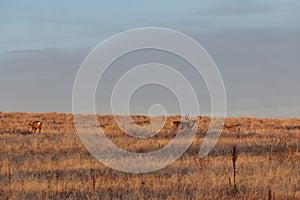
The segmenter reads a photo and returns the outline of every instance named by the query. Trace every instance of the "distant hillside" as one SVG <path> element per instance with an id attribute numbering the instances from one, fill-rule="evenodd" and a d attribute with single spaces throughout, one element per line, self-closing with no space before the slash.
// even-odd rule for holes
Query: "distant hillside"
<path id="1" fill-rule="evenodd" d="M 12 112 L 0 112 L 0 132 L 26 132 L 29 128 L 28 124 L 33 121 L 38 120 L 44 121 L 43 129 L 43 133 L 72 133 L 76 131 L 72 114 L 58 113 L 34 113 Z M 238 118 L 226 118 L 225 124 L 229 125 L 234 124 L 241 124 L 240 132 L 245 134 L 250 133 L 284 133 L 295 134 L 295 137 L 300 137 L 300 119 L 298 118 L 277 119 L 269 118 L 257 118 L 242 117 Z M 114 115 L 96 115 L 99 122 L 99 127 L 108 132 L 112 131 L 116 132 L 121 131 L 118 127 L 114 119 Z M 131 117 L 133 122 L 141 126 L 146 126 L 150 121 L 150 117 L 139 115 L 132 115 Z M 200 133 L 206 132 L 210 121 L 209 117 L 203 116 L 200 121 L 197 132 Z M 172 129 L 171 122 L 175 120 L 180 120 L 180 115 L 168 116 L 164 127 L 161 132 Z M 85 120 L 80 123 L 87 123 Z M 224 129 L 224 133 L 229 131 Z M 122 115 L 117 117 L 122 118 Z"/>

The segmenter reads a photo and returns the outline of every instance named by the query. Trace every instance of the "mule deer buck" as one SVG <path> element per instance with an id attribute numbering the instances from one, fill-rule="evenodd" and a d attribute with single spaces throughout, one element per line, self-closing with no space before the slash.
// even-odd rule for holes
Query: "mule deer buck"
<path id="1" fill-rule="evenodd" d="M 33 131 L 35 134 L 38 129 L 40 134 L 41 133 L 42 125 L 43 127 L 43 122 L 41 121 L 34 121 L 28 124 L 30 127 L 32 132 Z"/>
<path id="2" fill-rule="evenodd" d="M 188 128 L 188 129 L 192 129 L 194 126 L 197 120 L 191 120 L 189 119 L 189 115 L 186 115 L 185 117 L 186 121 L 175 121 L 171 122 L 171 125 L 175 127 L 177 129 L 182 130 Z M 201 119 L 201 116 L 200 117 Z"/>

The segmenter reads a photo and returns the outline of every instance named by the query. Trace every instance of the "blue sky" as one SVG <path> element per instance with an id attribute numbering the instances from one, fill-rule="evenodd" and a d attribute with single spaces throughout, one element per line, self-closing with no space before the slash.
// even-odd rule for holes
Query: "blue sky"
<path id="1" fill-rule="evenodd" d="M 241 1 L 234 0 L 202 1 L 111 1 L 107 2 L 97 1 L 40 1 L 36 0 L 20 1 L 6 1 L 0 0 L 0 89 L 1 93 L 0 102 L 0 111 L 59 112 L 71 112 L 72 92 L 73 83 L 79 66 L 89 51 L 102 41 L 116 33 L 133 28 L 149 26 L 156 26 L 174 29 L 182 32 L 190 36 L 204 46 L 218 66 L 223 77 L 227 92 L 228 114 L 234 116 L 285 117 L 300 117 L 300 93 L 298 88 L 300 81 L 298 77 L 300 70 L 300 31 L 299 27 L 300 15 L 300 2 L 296 0 L 278 1 L 280 0 L 254 1 L 247 0 Z M 142 97 L 136 96 L 137 102 L 136 107 L 144 107 Z M 209 109 L 204 109 L 204 113 L 208 113 Z M 138 108 L 135 112 L 144 112 Z M 103 112 L 110 112 L 104 108 Z"/>

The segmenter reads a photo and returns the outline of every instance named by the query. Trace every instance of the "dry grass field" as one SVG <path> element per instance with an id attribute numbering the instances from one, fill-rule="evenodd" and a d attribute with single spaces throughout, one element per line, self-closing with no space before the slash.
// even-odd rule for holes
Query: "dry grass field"
<path id="1" fill-rule="evenodd" d="M 52 113 L 0 113 L 0 199 L 300 199 L 300 119 L 270 119 L 246 118 L 226 118 L 226 124 L 242 123 L 239 133 L 234 131 L 224 130 L 218 142 L 212 152 L 202 159 L 197 156 L 210 120 L 207 116 L 200 121 L 196 136 L 192 145 L 185 154 L 171 165 L 158 171 L 141 174 L 133 174 L 116 171 L 102 164 L 90 155 L 81 142 L 76 132 L 72 114 Z M 99 126 L 104 129 L 107 136 L 119 147 L 134 152 L 148 152 L 156 150 L 169 143 L 172 139 L 172 129 L 170 122 L 174 120 L 178 120 L 181 116 L 170 116 L 161 132 L 154 137 L 146 139 L 138 139 L 127 135 L 118 128 L 112 115 L 98 115 Z M 28 132 L 28 122 L 45 119 L 41 134 Z M 139 125 L 147 124 L 150 119 L 144 116 L 132 116 L 133 120 Z M 236 145 L 236 154 L 232 155 L 232 147 Z M 234 171 L 236 172 L 236 183 L 234 183 Z M 233 158 L 236 158 L 234 170 L 233 165 Z"/>

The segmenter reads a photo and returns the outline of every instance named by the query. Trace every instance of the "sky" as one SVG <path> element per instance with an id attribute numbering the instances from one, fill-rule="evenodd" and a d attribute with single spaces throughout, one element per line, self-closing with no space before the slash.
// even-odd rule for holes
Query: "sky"
<path id="1" fill-rule="evenodd" d="M 201 44 L 207 51 L 218 66 L 224 82 L 227 98 L 227 116 L 286 117 L 300 117 L 300 92 L 298 88 L 300 84 L 300 55 L 300 2 L 296 0 L 253 0 L 179 1 L 175 0 L 157 1 L 84 1 L 69 0 L 63 1 L 46 1 L 30 0 L 26 1 L 0 0 L 0 111 L 29 112 L 72 112 L 72 92 L 76 74 L 81 64 L 90 51 L 101 42 L 120 32 L 135 28 L 148 27 L 162 27 L 179 31 L 189 36 Z M 158 104 L 164 105 L 170 115 L 179 113 L 178 104 L 174 95 L 164 88 L 153 85 L 143 87 L 136 91 L 130 102 L 131 113 L 148 114 L 151 105 Z M 121 75 L 121 66 L 130 66 L 140 60 L 146 54 L 152 58 L 156 58 L 157 52 L 142 52 L 120 61 L 113 68 L 105 83 L 100 83 L 108 86 L 96 94 L 96 107 L 98 113 L 110 113 L 110 93 L 106 91 L 110 89 Z M 201 112 L 208 115 L 210 111 L 209 95 L 203 81 L 199 79 L 199 90 L 197 94 L 201 107 Z M 179 63 L 185 66 L 186 64 L 174 58 L 175 61 L 167 64 L 174 65 Z M 193 80 L 197 78 L 186 72 L 187 78 Z"/>

